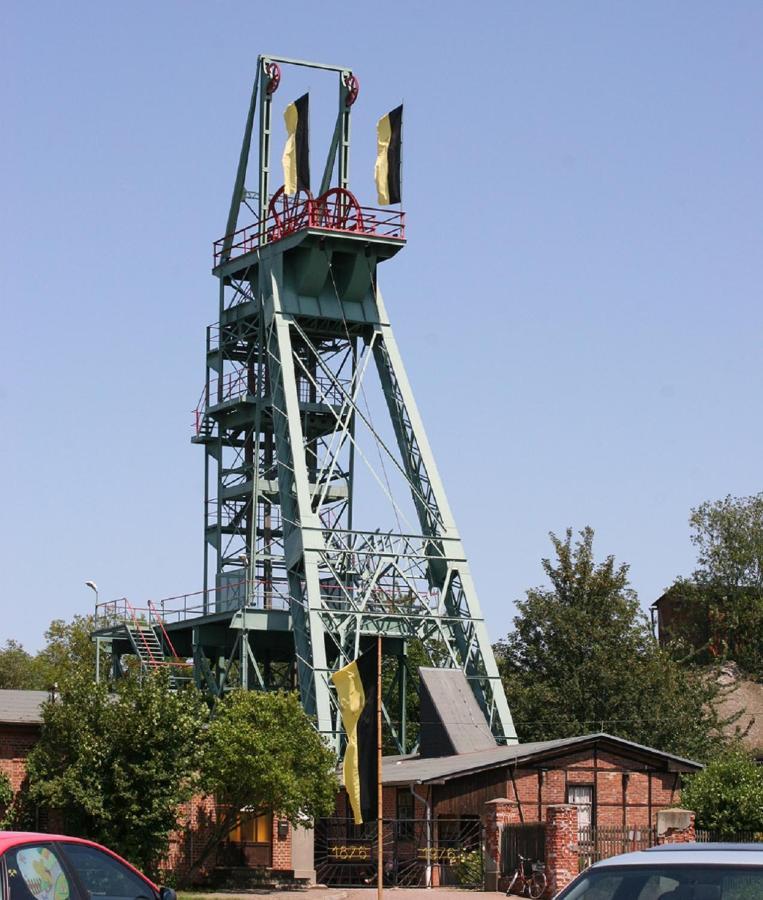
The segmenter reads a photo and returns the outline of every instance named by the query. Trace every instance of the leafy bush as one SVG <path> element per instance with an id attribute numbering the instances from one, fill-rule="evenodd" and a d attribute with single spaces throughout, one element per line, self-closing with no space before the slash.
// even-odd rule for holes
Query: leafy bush
<path id="1" fill-rule="evenodd" d="M 711 761 L 704 770 L 686 777 L 682 795 L 682 805 L 696 813 L 697 828 L 711 830 L 724 837 L 732 837 L 740 831 L 763 832 L 763 771 L 749 754 L 739 747 L 734 747 Z"/>

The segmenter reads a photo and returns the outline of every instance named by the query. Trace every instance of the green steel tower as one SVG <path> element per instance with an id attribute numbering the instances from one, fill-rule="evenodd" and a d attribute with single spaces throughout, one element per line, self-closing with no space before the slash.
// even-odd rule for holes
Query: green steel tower
<path id="1" fill-rule="evenodd" d="M 401 753 L 411 748 L 406 731 L 406 654 L 411 647 L 431 665 L 462 668 L 497 739 L 513 744 L 516 736 L 462 543 L 415 402 L 379 286 L 379 267 L 404 247 L 404 214 L 398 207 L 362 207 L 349 187 L 350 123 L 359 83 L 350 69 L 262 55 L 258 63 L 225 234 L 215 245 L 213 273 L 219 284 L 219 321 L 207 329 L 205 386 L 195 416 L 193 441 L 205 448 L 204 589 L 197 597 L 173 598 L 139 616 L 125 602 L 105 611 L 123 623 L 118 627 L 105 625 L 97 634 L 110 641 L 116 663 L 121 652 L 137 652 L 144 664 L 172 664 L 173 677 L 183 677 L 182 659 L 198 682 L 217 695 L 232 685 L 262 690 L 295 685 L 320 731 L 336 742 L 342 729 L 329 675 L 359 655 L 380 633 L 392 677 L 384 715 Z M 271 190 L 271 140 L 274 97 L 295 65 L 338 80 L 338 110 L 319 189 L 311 194 L 302 173 L 297 191 Z M 248 190 L 251 156 L 257 156 L 256 190 Z M 295 105 L 305 129 L 307 103 Z M 242 210 L 251 214 L 251 224 L 239 229 Z M 389 511 L 394 528 L 380 523 Z"/>

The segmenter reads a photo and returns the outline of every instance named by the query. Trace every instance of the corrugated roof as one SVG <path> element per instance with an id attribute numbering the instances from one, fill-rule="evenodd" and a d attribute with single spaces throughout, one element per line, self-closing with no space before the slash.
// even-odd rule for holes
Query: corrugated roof
<path id="1" fill-rule="evenodd" d="M 428 668 L 420 667 L 421 725 L 419 752 L 421 756 L 435 757 L 496 749 L 496 742 L 463 671 L 459 669 Z"/>
<path id="2" fill-rule="evenodd" d="M 383 762 L 383 782 L 389 785 L 446 781 L 458 777 L 498 767 L 544 757 L 585 744 L 606 744 L 615 750 L 619 749 L 628 755 L 628 751 L 664 760 L 666 767 L 673 771 L 695 771 L 702 768 L 702 764 L 600 732 L 582 736 L 507 746 L 443 757 L 428 758 L 416 756 L 402 757 L 386 757 Z"/>
<path id="3" fill-rule="evenodd" d="M 42 720 L 41 709 L 44 702 L 50 697 L 47 691 L 18 690 L 2 689 L 0 693 L 0 723 L 13 724 L 40 724 Z"/>

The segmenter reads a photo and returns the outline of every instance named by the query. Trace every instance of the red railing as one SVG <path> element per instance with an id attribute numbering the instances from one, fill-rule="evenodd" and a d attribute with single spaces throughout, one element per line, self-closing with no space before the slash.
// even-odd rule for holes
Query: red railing
<path id="1" fill-rule="evenodd" d="M 401 210 L 361 207 L 351 193 L 338 188 L 334 188 L 317 198 L 310 197 L 289 199 L 279 190 L 271 201 L 267 217 L 214 242 L 214 265 L 219 265 L 223 259 L 234 258 L 256 250 L 260 246 L 279 240 L 295 232 L 308 228 L 351 234 L 360 234 L 404 241 L 405 215 Z"/>

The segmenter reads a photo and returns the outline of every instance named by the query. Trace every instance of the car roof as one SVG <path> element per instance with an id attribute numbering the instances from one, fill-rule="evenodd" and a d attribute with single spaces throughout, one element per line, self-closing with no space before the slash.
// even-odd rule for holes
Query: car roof
<path id="1" fill-rule="evenodd" d="M 763 866 L 763 844 L 755 848 L 745 844 L 743 850 L 727 845 L 702 844 L 693 846 L 694 852 L 687 853 L 683 845 L 667 845 L 661 849 L 658 859 L 649 849 L 619 855 L 594 863 L 592 868 L 598 869 L 616 866 L 672 866 L 695 866 L 699 864 L 718 866 Z"/>
<path id="2" fill-rule="evenodd" d="M 763 852 L 763 843 L 717 842 L 704 842 L 700 843 L 692 842 L 693 843 L 670 844 L 658 845 L 647 849 L 646 852 L 687 852 L 706 851 L 711 850 L 725 852 L 733 851 L 746 852 Z"/>
<path id="3" fill-rule="evenodd" d="M 80 843 L 92 843 L 82 839 L 47 833 L 35 832 L 9 831 L 0 831 L 0 850 L 4 850 L 12 846 L 22 843 L 26 843 L 40 841 L 55 841 L 59 840 L 74 841 Z"/>

